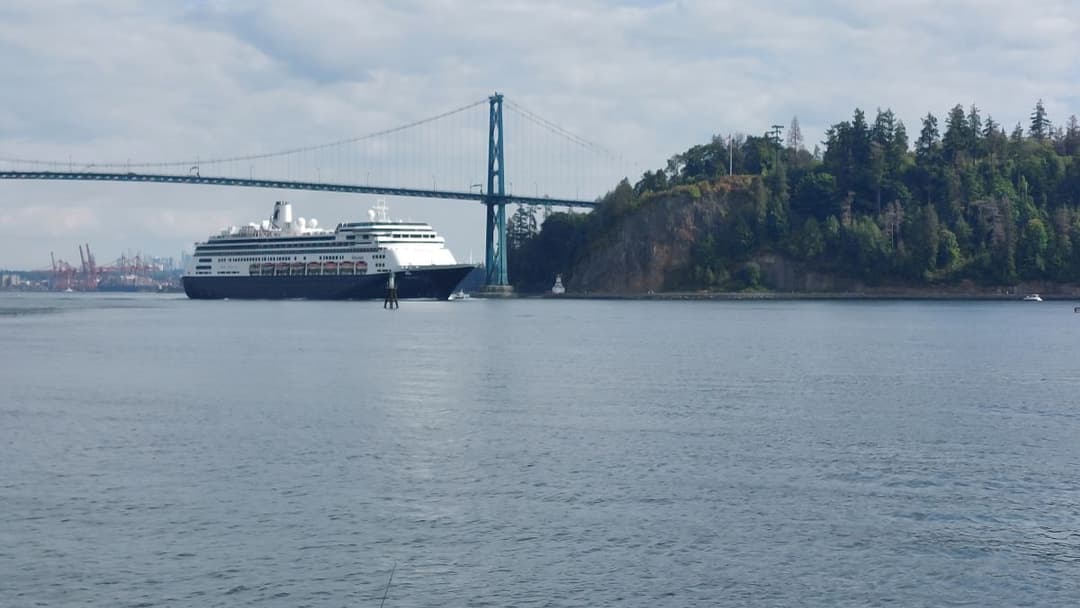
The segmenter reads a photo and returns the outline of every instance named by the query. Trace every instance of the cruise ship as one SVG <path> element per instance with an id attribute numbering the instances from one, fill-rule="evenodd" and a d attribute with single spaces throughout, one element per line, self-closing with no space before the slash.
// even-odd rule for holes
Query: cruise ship
<path id="1" fill-rule="evenodd" d="M 475 264 L 458 264 L 442 239 L 429 224 L 390 220 L 384 201 L 379 201 L 368 213 L 368 221 L 338 224 L 334 230 L 321 229 L 316 219 L 294 218 L 291 203 L 277 201 L 270 219 L 238 227 L 229 227 L 197 244 L 182 278 L 185 293 L 192 299 L 303 299 L 354 300 L 383 298 L 392 273 L 399 298 L 446 300 Z"/>

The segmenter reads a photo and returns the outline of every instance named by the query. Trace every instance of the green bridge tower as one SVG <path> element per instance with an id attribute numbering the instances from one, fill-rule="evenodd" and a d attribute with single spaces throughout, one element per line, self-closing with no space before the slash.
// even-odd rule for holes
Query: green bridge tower
<path id="1" fill-rule="evenodd" d="M 489 147 L 487 177 L 487 194 L 484 200 L 486 207 L 486 245 L 485 258 L 486 286 L 493 291 L 508 291 L 510 286 L 508 281 L 507 260 L 506 206 L 505 187 L 504 142 L 503 115 L 502 106 L 503 96 L 497 92 L 489 98 Z"/>

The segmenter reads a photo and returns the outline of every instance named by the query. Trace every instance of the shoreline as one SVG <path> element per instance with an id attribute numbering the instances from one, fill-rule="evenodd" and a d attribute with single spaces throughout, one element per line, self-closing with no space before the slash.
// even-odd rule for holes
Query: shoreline
<path id="1" fill-rule="evenodd" d="M 840 300 L 845 301 L 861 300 L 884 301 L 994 301 L 1002 302 L 1011 301 L 1021 302 L 1026 294 L 1010 293 L 962 293 L 935 291 L 882 290 L 878 291 L 836 292 L 667 292 L 636 294 L 610 293 L 567 293 L 558 295 L 552 294 L 514 294 L 514 298 L 568 299 L 581 300 L 648 300 L 671 301 L 675 300 L 694 301 L 743 301 L 747 300 L 772 301 Z M 1080 301 L 1080 294 L 1042 294 L 1043 301 Z M 484 298 L 483 293 L 474 297 Z"/>

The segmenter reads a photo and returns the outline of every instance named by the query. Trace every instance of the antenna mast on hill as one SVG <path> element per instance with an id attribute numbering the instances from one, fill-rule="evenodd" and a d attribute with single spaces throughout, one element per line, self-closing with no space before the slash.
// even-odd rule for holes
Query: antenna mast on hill
<path id="1" fill-rule="evenodd" d="M 729 146 L 728 144 L 729 150 L 729 171 L 728 175 L 731 176 L 733 173 L 733 135 L 729 133 Z"/>

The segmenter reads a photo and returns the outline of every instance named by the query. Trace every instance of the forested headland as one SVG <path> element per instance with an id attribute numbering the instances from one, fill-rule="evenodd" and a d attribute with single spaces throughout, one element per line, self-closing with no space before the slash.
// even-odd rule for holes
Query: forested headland
<path id="1" fill-rule="evenodd" d="M 562 274 L 570 291 L 642 292 L 667 290 L 822 289 L 848 284 L 926 288 L 957 286 L 1009 286 L 1021 282 L 1072 283 L 1080 281 L 1080 126 L 1075 115 L 1055 125 L 1039 100 L 1026 123 L 1008 129 L 976 107 L 954 106 L 941 120 L 928 113 L 913 136 L 891 110 L 878 110 L 871 121 L 862 110 L 828 128 L 825 140 L 808 151 L 795 118 L 783 137 L 769 134 L 728 139 L 717 136 L 670 158 L 665 167 L 645 172 L 635 183 L 623 179 L 591 214 L 545 213 L 535 208 L 519 207 L 508 225 L 510 281 L 523 293 L 548 290 L 556 274 Z"/>

